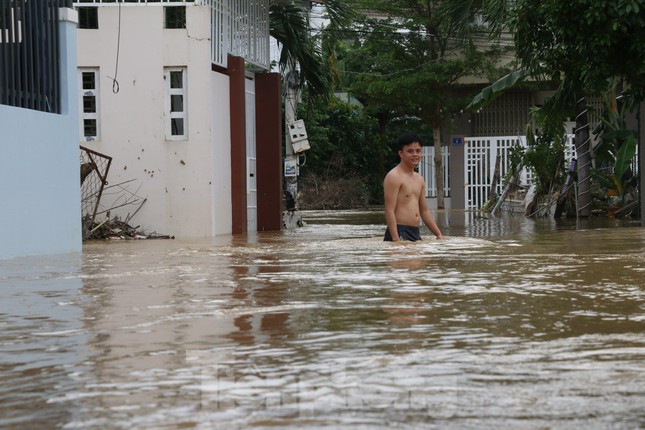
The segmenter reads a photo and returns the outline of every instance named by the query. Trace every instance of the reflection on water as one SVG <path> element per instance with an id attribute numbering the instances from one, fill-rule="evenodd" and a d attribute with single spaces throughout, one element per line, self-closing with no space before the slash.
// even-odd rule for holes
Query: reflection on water
<path id="1" fill-rule="evenodd" d="M 9 429 L 344 428 L 637 428 L 645 426 L 645 228 L 607 220 L 561 222 L 515 218 L 485 218 L 476 213 L 452 211 L 436 215 L 447 241 L 435 241 L 427 230 L 423 243 L 383 243 L 384 220 L 381 212 L 305 212 L 306 226 L 298 230 L 204 241 L 139 241 L 87 243 L 82 256 L 18 259 L 0 262 L 0 344 L 0 427 Z"/>

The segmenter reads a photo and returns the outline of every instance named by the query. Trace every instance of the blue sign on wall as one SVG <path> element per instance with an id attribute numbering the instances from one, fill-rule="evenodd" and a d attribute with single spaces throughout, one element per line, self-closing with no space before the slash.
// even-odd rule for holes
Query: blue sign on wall
<path id="1" fill-rule="evenodd" d="M 452 140 L 452 145 L 455 146 L 462 146 L 463 144 L 463 137 L 453 137 Z"/>

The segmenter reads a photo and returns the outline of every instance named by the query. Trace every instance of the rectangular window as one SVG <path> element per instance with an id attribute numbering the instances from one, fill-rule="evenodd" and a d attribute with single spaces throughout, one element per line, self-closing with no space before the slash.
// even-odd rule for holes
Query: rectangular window
<path id="1" fill-rule="evenodd" d="M 79 22 L 78 28 L 83 29 L 98 29 L 98 7 L 77 7 Z"/>
<path id="2" fill-rule="evenodd" d="M 185 140 L 187 137 L 187 71 L 186 67 L 173 67 L 164 69 L 164 77 L 166 84 L 166 95 L 165 99 L 166 113 L 166 138 L 169 140 Z"/>
<path id="3" fill-rule="evenodd" d="M 80 129 L 80 140 L 85 142 L 98 141 L 100 137 L 99 110 L 99 68 L 78 68 L 79 78 L 79 107 Z"/>
<path id="4" fill-rule="evenodd" d="M 164 15 L 165 19 L 164 26 L 167 29 L 179 29 L 186 28 L 186 6 L 165 6 L 164 9 Z"/>

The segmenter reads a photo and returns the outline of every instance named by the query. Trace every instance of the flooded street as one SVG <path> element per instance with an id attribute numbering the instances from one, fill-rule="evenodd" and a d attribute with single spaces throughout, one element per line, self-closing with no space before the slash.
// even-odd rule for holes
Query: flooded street
<path id="1" fill-rule="evenodd" d="M 460 210 L 437 214 L 437 222 L 449 239 L 437 242 L 424 227 L 422 243 L 383 243 L 383 212 L 304 212 L 305 227 L 296 230 L 200 241 L 152 240 L 86 243 L 82 255 L 0 261 L 0 429 L 433 429 L 633 429 L 645 427 L 645 230 L 637 224 L 604 219 L 583 222 L 484 217 Z"/>

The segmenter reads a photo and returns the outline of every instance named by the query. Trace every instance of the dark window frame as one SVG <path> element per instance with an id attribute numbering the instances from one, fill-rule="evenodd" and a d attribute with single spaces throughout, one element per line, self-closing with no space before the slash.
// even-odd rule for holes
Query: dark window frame
<path id="1" fill-rule="evenodd" d="M 186 6 L 164 6 L 164 29 L 186 29 Z"/>
<path id="2" fill-rule="evenodd" d="M 98 7 L 77 7 L 77 11 L 79 16 L 79 20 L 78 29 L 99 29 L 98 12 Z"/>

